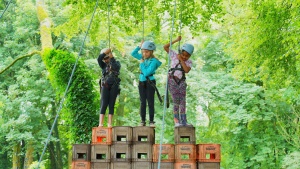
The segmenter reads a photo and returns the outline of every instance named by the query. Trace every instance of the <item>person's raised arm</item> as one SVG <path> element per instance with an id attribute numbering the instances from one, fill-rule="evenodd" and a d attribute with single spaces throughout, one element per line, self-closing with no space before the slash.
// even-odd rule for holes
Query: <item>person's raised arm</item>
<path id="1" fill-rule="evenodd" d="M 168 43 L 164 45 L 164 50 L 168 53 L 169 53 L 170 47 L 170 43 Z M 172 45 L 175 43 L 180 41 L 181 40 L 181 36 L 178 36 L 177 39 L 176 38 L 173 42 L 172 40 Z"/>
<path id="2" fill-rule="evenodd" d="M 141 50 L 142 45 L 144 41 L 143 39 L 141 43 L 141 44 L 134 49 L 131 53 L 131 57 L 132 56 L 137 59 L 139 60 L 142 59 L 142 54 L 139 53 L 140 49 Z"/>

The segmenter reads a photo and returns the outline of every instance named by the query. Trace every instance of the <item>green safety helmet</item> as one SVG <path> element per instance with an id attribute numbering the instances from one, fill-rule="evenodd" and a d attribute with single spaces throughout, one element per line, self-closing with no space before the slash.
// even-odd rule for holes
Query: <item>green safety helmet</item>
<path id="1" fill-rule="evenodd" d="M 151 50 L 152 51 L 156 49 L 156 47 L 154 43 L 154 42 L 149 41 L 145 41 L 142 45 L 141 49 Z"/>

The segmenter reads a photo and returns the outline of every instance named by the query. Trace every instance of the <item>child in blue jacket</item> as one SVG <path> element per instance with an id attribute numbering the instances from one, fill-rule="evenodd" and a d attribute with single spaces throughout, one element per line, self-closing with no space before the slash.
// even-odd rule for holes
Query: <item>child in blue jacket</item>
<path id="1" fill-rule="evenodd" d="M 139 67 L 141 72 L 139 76 L 139 84 L 138 86 L 140 98 L 140 111 L 141 121 L 140 126 L 145 126 L 146 124 L 146 105 L 148 102 L 149 114 L 149 126 L 151 127 L 155 127 L 154 116 L 154 98 L 156 85 L 156 81 L 154 77 L 155 72 L 160 65 L 162 64 L 153 54 L 156 47 L 154 43 L 150 41 L 146 41 L 144 42 L 142 41 L 141 45 L 136 47 L 132 52 L 131 55 L 135 58 L 141 61 Z M 143 52 L 139 53 L 139 51 L 141 48 Z"/>

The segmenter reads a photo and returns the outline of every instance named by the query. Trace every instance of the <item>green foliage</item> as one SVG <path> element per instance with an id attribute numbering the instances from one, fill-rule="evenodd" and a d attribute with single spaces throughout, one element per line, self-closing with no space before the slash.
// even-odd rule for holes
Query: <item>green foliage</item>
<path id="1" fill-rule="evenodd" d="M 90 141 L 92 128 L 97 125 L 97 108 L 99 107 L 96 101 L 99 96 L 94 90 L 93 82 L 92 78 L 83 62 L 79 61 L 74 72 L 71 84 L 70 84 L 68 92 L 65 99 L 66 101 L 66 108 L 63 112 L 63 116 L 67 123 L 69 127 L 71 136 L 70 141 L 74 143 L 86 143 Z M 68 52 L 57 50 L 48 50 L 44 52 L 43 59 L 50 74 L 49 78 L 52 84 L 57 90 L 57 94 L 60 95 L 64 94 L 68 84 L 72 70 L 74 66 L 76 61 L 74 55 Z"/>
<path id="2" fill-rule="evenodd" d="M 291 169 L 298 169 L 300 165 L 299 161 L 300 157 L 300 153 L 299 151 L 297 152 L 293 152 L 285 157 L 284 159 L 282 168 Z"/>
<path id="3" fill-rule="evenodd" d="M 280 134 L 280 128 L 278 128 L 277 113 L 288 110 L 280 105 L 276 105 L 270 97 L 273 92 L 267 92 L 261 87 L 234 79 L 231 75 L 227 74 L 232 67 L 232 59 L 224 54 L 222 49 L 224 45 L 216 40 L 212 40 L 201 53 L 201 55 L 206 64 L 203 69 L 201 81 L 199 88 L 204 91 L 202 95 L 208 101 L 206 110 L 209 118 L 209 128 L 202 128 L 203 131 L 200 136 L 201 142 L 217 142 L 222 144 L 222 166 L 226 168 L 248 168 L 244 166 L 252 168 L 281 168 L 281 161 L 285 155 L 285 150 L 294 150 L 294 148 L 285 141 L 284 137 L 278 137 Z"/>
<path id="4" fill-rule="evenodd" d="M 200 1 L 179 0 L 176 8 L 173 37 L 178 36 L 181 23 L 184 41 L 191 41 L 195 44 L 196 50 L 192 57 L 193 67 L 187 76 L 187 113 L 188 121 L 196 126 L 197 143 L 220 143 L 222 147 L 222 160 L 221 164 L 223 168 L 297 168 L 299 159 L 299 60 L 299 3 L 278 0 L 256 1 L 222 1 L 218 0 Z M 174 0 L 140 1 L 119 0 L 110 2 L 110 25 L 108 25 L 107 8 L 107 1 L 100 1 L 86 42 L 77 66 L 58 121 L 61 146 L 65 156 L 73 143 L 89 143 L 91 128 L 97 126 L 99 103 L 99 88 L 97 83 L 100 73 L 96 58 L 101 48 L 108 47 L 108 42 L 115 48 L 114 55 L 121 63 L 121 92 L 115 107 L 114 125 L 136 126 L 139 122 L 139 99 L 137 86 L 139 70 L 137 61 L 128 54 L 143 38 L 154 40 L 158 46 L 155 55 L 163 64 L 156 73 L 157 85 L 161 95 L 165 94 L 166 73 L 168 60 L 161 44 L 167 43 L 172 25 Z M 61 7 L 61 1 L 48 1 L 49 15 L 53 22 L 53 36 L 54 48 L 63 50 L 49 50 L 42 56 L 48 72 L 39 68 L 40 62 L 29 59 L 23 60 L 0 77 L 0 118 L 0 143 L 4 145 L 0 155 L 1 161 L 9 161 L 13 144 L 20 138 L 26 141 L 32 140 L 36 141 L 36 152 L 40 151 L 48 130 L 46 126 L 50 126 L 58 108 L 56 101 L 62 98 L 68 83 L 76 59 L 73 54 L 79 51 L 96 2 L 89 0 L 66 0 Z M 39 25 L 33 1 L 23 1 L 21 5 L 7 12 L 1 23 L 0 38 L 0 70 L 19 56 L 40 48 Z M 174 143 L 173 113 L 171 109 L 164 110 L 156 98 L 156 143 Z M 218 31 L 217 35 L 202 34 L 205 31 Z M 47 73 L 55 92 L 50 87 L 45 78 Z M 164 127 L 162 121 L 163 113 L 166 113 Z M 45 167 L 50 166 L 50 160 L 46 160 Z M 0 166 L 8 166 L 12 165 L 1 162 Z M 145 32 L 141 31 L 144 22 Z M 108 27 L 111 32 L 109 40 Z M 143 20 L 143 6 L 145 15 Z M 51 141 L 57 141 L 55 137 Z"/>
<path id="5" fill-rule="evenodd" d="M 295 17 L 299 15 L 299 5 L 295 2 L 257 1 L 253 1 L 250 5 L 242 7 L 246 12 L 238 17 L 230 17 L 229 19 L 236 24 L 236 29 L 232 31 L 233 44 L 229 49 L 234 56 L 237 63 L 234 69 L 235 74 L 242 78 L 251 82 L 255 82 L 257 79 L 261 79 L 265 87 L 272 87 L 281 88 L 292 85 L 294 86 L 298 86 L 298 84 L 293 82 L 299 78 L 299 58 L 299 47 L 298 43 L 299 35 L 295 32 L 299 32 L 299 20 Z M 249 67 L 246 70 L 245 67 Z"/>
<path id="6" fill-rule="evenodd" d="M 94 44 L 98 44 L 100 40 L 105 40 L 109 41 L 120 50 L 124 50 L 122 48 L 126 42 L 124 41 L 120 41 L 120 37 L 130 36 L 139 34 L 142 37 L 153 34 L 156 36 L 160 36 L 162 32 L 166 27 L 170 28 L 172 25 L 174 9 L 174 0 L 162 0 L 148 1 L 134 0 L 130 1 L 124 0 L 119 0 L 117 1 L 99 1 L 97 10 L 90 32 L 91 42 Z M 194 35 L 199 35 L 199 29 L 209 31 L 212 22 L 218 22 L 220 17 L 223 15 L 221 11 L 221 2 L 213 0 L 211 1 L 192 1 L 182 0 L 177 2 L 174 21 L 174 27 L 176 34 L 180 34 L 180 24 L 184 27 L 189 28 Z M 66 35 L 68 41 L 82 31 L 86 30 L 87 22 L 90 17 L 95 5 L 96 1 L 74 1 L 70 0 L 65 2 L 68 12 L 70 17 L 68 21 L 55 27 L 54 30 L 56 36 L 62 34 Z M 108 35 L 108 29 L 110 29 L 110 38 Z M 142 29 L 144 24 L 145 30 Z M 108 19 L 108 11 L 110 15 Z M 67 8 L 72 6 L 72 9 Z"/>
<path id="7" fill-rule="evenodd" d="M 26 63 L 23 66 L 19 71 L 15 71 L 12 78 L 16 81 L 11 85 L 9 80 L 4 83 L 10 87 L 7 91 L 2 89 L 0 95 L 0 100 L 6 105 L 0 108 L 5 114 L 1 115 L 3 122 L 1 125 L 1 136 L 0 143 L 4 145 L 0 152 L 7 156 L 7 161 L 12 164 L 11 158 L 13 146 L 18 145 L 22 141 L 24 148 L 19 155 L 22 159 L 26 153 L 25 151 L 27 144 L 30 142 L 34 144 L 36 152 L 41 152 L 43 147 L 40 143 L 45 141 L 49 131 L 45 121 L 52 118 L 49 114 L 50 104 L 54 99 L 54 94 L 50 85 L 46 79 L 41 77 L 45 77 L 46 72 L 43 64 L 40 64 L 41 60 L 39 56 L 34 56 Z M 34 153 L 32 158 L 37 158 Z"/>

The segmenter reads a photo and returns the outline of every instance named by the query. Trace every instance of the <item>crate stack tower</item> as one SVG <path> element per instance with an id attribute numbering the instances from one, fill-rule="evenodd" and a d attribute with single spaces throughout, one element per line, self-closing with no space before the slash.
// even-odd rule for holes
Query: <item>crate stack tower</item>
<path id="1" fill-rule="evenodd" d="M 101 127 L 94 127 L 92 133 L 92 144 L 74 144 L 73 148 L 72 169 L 158 169 L 158 165 L 160 164 L 160 169 L 220 169 L 220 163 L 221 159 L 220 150 L 221 149 L 220 144 L 196 144 L 195 127 L 183 127 L 183 126 L 174 128 L 174 140 L 175 144 L 155 144 L 155 129 L 152 127 L 143 126 L 139 127 L 123 126 L 116 126 L 111 128 Z"/>

